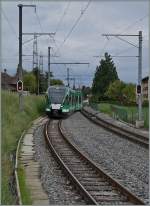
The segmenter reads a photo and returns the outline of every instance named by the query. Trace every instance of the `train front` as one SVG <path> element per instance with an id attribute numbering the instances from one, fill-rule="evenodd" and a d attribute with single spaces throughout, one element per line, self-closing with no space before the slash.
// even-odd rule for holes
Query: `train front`
<path id="1" fill-rule="evenodd" d="M 58 117 L 62 116 L 62 104 L 65 96 L 66 90 L 67 89 L 63 86 L 50 86 L 47 91 L 47 99 L 46 114 L 49 116 L 53 116 Z"/>

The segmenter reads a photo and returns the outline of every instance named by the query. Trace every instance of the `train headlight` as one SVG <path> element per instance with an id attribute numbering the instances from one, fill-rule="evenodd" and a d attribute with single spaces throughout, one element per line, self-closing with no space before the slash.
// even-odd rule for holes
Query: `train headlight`
<path id="1" fill-rule="evenodd" d="M 48 108 L 46 108 L 46 111 L 50 111 L 50 109 Z"/>
<path id="2" fill-rule="evenodd" d="M 62 112 L 69 112 L 69 109 L 62 109 Z"/>

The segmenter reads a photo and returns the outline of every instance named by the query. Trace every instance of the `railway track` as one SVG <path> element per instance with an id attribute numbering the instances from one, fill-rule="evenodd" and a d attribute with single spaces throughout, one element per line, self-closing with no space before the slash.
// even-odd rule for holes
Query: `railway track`
<path id="1" fill-rule="evenodd" d="M 105 128 L 106 129 L 117 134 L 121 137 L 126 138 L 130 140 L 147 148 L 149 148 L 149 139 L 146 137 L 136 133 L 136 134 L 130 131 L 123 128 L 121 128 L 118 126 L 114 124 L 110 123 L 105 120 L 98 117 L 83 109 L 81 112 L 84 116 L 94 123 Z"/>
<path id="2" fill-rule="evenodd" d="M 46 141 L 49 147 L 53 154 L 56 158 L 62 169 L 67 176 L 75 187 L 80 193 L 87 203 L 87 204 L 102 205 L 110 205 L 114 204 L 123 205 L 144 205 L 144 202 L 137 197 L 109 175 L 107 174 L 101 169 L 90 159 L 82 152 L 80 151 L 74 143 L 67 138 L 67 132 L 62 129 L 60 120 L 50 120 L 45 126 L 45 135 Z"/>

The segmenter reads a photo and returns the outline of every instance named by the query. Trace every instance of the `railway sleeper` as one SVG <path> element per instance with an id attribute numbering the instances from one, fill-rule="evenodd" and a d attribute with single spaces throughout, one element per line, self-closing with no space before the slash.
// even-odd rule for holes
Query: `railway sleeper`
<path id="1" fill-rule="evenodd" d="M 96 185 L 98 186 L 93 185 L 95 186 L 91 185 L 86 186 L 84 187 L 88 190 L 86 191 L 112 191 L 112 187 L 110 186 L 106 186 L 104 185 L 105 186 L 100 185 L 102 186 Z"/>

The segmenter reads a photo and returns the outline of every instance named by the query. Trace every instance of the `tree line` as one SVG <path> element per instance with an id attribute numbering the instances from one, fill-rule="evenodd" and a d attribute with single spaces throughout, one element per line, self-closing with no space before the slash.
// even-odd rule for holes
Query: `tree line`
<path id="1" fill-rule="evenodd" d="M 38 94 L 38 89 L 40 94 L 45 93 L 48 87 L 48 72 L 43 72 L 38 68 L 33 68 L 33 70 L 29 72 L 25 70 L 23 70 L 23 76 L 24 90 L 26 90 L 32 93 L 34 93 Z M 63 81 L 59 79 L 54 79 L 53 74 L 51 71 L 50 75 L 51 81 L 51 85 L 63 85 Z"/>
<path id="2" fill-rule="evenodd" d="M 95 75 L 93 81 L 92 87 L 91 90 L 92 96 L 91 101 L 95 102 L 106 101 L 113 102 L 113 101 L 117 103 L 126 105 L 135 104 L 136 102 L 136 85 L 131 83 L 126 83 L 122 81 L 119 79 L 115 64 L 114 63 L 111 57 L 108 53 L 105 53 L 104 58 L 105 59 L 101 59 L 99 66 L 96 67 Z"/>

